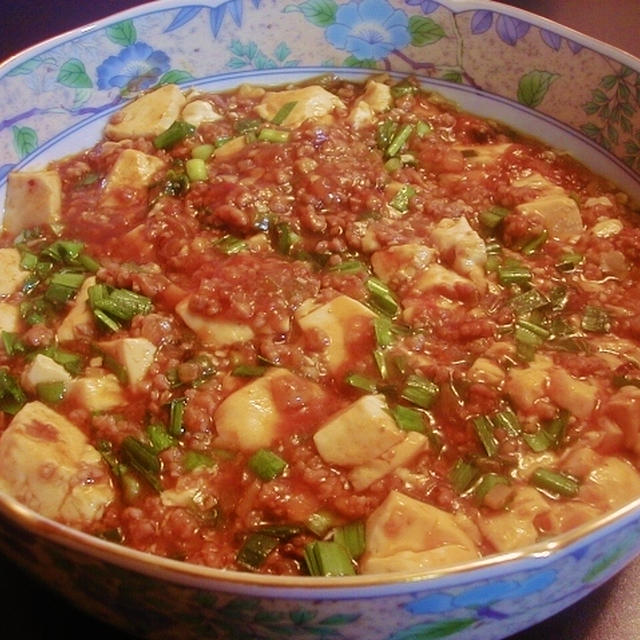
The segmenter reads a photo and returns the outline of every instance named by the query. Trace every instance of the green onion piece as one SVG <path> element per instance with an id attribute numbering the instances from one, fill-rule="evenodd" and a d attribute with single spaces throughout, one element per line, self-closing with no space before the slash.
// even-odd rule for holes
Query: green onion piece
<path id="1" fill-rule="evenodd" d="M 38 257 L 34 254 L 28 251 L 22 251 L 21 254 L 20 269 L 31 271 L 35 269 L 38 262 Z"/>
<path id="2" fill-rule="evenodd" d="M 255 532 L 257 532 L 275 537 L 281 541 L 286 540 L 292 537 L 303 533 L 304 527 L 298 524 L 262 524 L 254 528 Z"/>
<path id="3" fill-rule="evenodd" d="M 509 266 L 503 265 L 498 268 L 498 276 L 499 282 L 503 285 L 507 285 L 514 284 L 519 285 L 528 284 L 532 278 L 532 274 L 529 268 L 525 266 Z"/>
<path id="4" fill-rule="evenodd" d="M 584 256 L 576 252 L 571 252 L 564 254 L 556 264 L 556 268 L 563 271 L 570 271 L 576 268 L 584 260 Z"/>
<path id="5" fill-rule="evenodd" d="M 260 118 L 246 118 L 236 122 L 234 125 L 234 130 L 237 134 L 242 135 L 254 132 L 254 133 L 262 126 L 263 122 Z M 225 142 L 231 138 L 224 138 Z M 221 146 L 219 143 L 215 146 Z"/>
<path id="6" fill-rule="evenodd" d="M 351 558 L 347 550 L 340 544 L 330 541 L 315 541 L 306 545 L 304 552 L 304 558 L 311 576 L 344 576 L 355 575 L 355 569 Z"/>
<path id="7" fill-rule="evenodd" d="M 152 308 L 151 300 L 147 297 L 127 289 L 117 288 L 115 289 L 104 284 L 97 284 L 89 288 L 88 293 L 90 307 L 98 319 L 103 320 L 105 315 L 111 320 L 111 324 L 119 326 L 119 321 L 130 321 L 137 315 L 145 315 L 151 312 Z M 97 314 L 98 310 L 103 314 Z"/>
<path id="8" fill-rule="evenodd" d="M 416 374 L 409 376 L 401 393 L 401 397 L 410 402 L 424 409 L 429 409 L 439 394 L 439 389 L 438 385 L 427 378 Z"/>
<path id="9" fill-rule="evenodd" d="M 22 285 L 21 291 L 26 295 L 28 295 L 34 291 L 39 285 L 41 281 L 41 277 L 34 275 L 29 275 L 24 281 Z"/>
<path id="10" fill-rule="evenodd" d="M 225 254 L 230 255 L 245 251 L 248 247 L 247 243 L 243 240 L 232 235 L 228 234 L 216 240 L 212 245 Z"/>
<path id="11" fill-rule="evenodd" d="M 180 169 L 170 169 L 167 173 L 163 191 L 167 195 L 175 197 L 179 197 L 186 194 L 190 186 L 190 182 L 186 173 Z"/>
<path id="12" fill-rule="evenodd" d="M 373 351 L 373 355 L 380 377 L 385 381 L 388 377 L 389 373 L 384 350 L 385 349 L 379 348 Z"/>
<path id="13" fill-rule="evenodd" d="M 12 332 L 2 331 L 1 335 L 4 348 L 7 355 L 12 356 L 23 353 L 27 350 L 25 345 L 17 334 Z"/>
<path id="14" fill-rule="evenodd" d="M 232 375 L 238 377 L 259 377 L 263 375 L 267 371 L 269 367 L 264 365 L 239 364 L 232 369 Z"/>
<path id="15" fill-rule="evenodd" d="M 425 431 L 424 415 L 419 410 L 401 405 L 398 405 L 391 409 L 391 413 L 399 428 L 405 431 L 414 431 L 424 433 Z"/>
<path id="16" fill-rule="evenodd" d="M 472 420 L 477 435 L 483 445 L 487 455 L 491 457 L 495 456 L 499 449 L 499 442 L 493 432 L 493 425 L 487 416 L 478 416 Z"/>
<path id="17" fill-rule="evenodd" d="M 306 523 L 307 528 L 318 537 L 323 537 L 334 524 L 334 517 L 326 511 L 314 512 L 307 520 Z"/>
<path id="18" fill-rule="evenodd" d="M 195 159 L 199 159 L 204 161 L 211 157 L 215 150 L 215 146 L 212 144 L 202 144 L 194 147 L 191 151 L 191 157 Z"/>
<path id="19" fill-rule="evenodd" d="M 475 488 L 474 493 L 477 500 L 482 503 L 487 494 L 497 485 L 510 485 L 509 481 L 505 476 L 492 472 L 483 475 Z"/>
<path id="20" fill-rule="evenodd" d="M 20 303 L 19 308 L 20 316 L 24 319 L 27 324 L 31 326 L 45 322 L 45 321 L 51 310 L 50 305 L 41 297 L 38 298 L 24 301 Z"/>
<path id="21" fill-rule="evenodd" d="M 386 316 L 377 316 L 374 320 L 374 329 L 377 345 L 381 347 L 389 346 L 393 342 L 392 323 L 391 319 Z"/>
<path id="22" fill-rule="evenodd" d="M 269 555 L 278 545 L 280 541 L 277 537 L 259 532 L 253 532 L 248 535 L 238 552 L 236 559 L 237 563 L 247 569 L 252 570 L 258 569 L 264 562 Z"/>
<path id="23" fill-rule="evenodd" d="M 293 101 L 284 104 L 278 111 L 272 119 L 271 122 L 277 125 L 282 125 L 287 118 L 291 113 L 298 103 L 297 101 Z"/>
<path id="24" fill-rule="evenodd" d="M 358 273 L 366 270 L 364 263 L 356 259 L 351 260 L 347 260 L 331 266 L 327 271 L 333 272 L 337 272 L 341 273 L 348 274 Z"/>
<path id="25" fill-rule="evenodd" d="M 203 452 L 190 450 L 185 453 L 182 460 L 182 465 L 186 472 L 190 472 L 200 467 L 213 467 L 215 464 L 212 458 L 207 454 Z"/>
<path id="26" fill-rule="evenodd" d="M 495 273 L 499 270 L 501 262 L 500 256 L 497 254 L 487 254 L 487 257 L 485 265 L 485 270 L 489 273 Z"/>
<path id="27" fill-rule="evenodd" d="M 0 369 L 0 410 L 11 415 L 15 415 L 26 402 L 27 399 L 25 394 L 18 382 L 6 369 Z"/>
<path id="28" fill-rule="evenodd" d="M 62 366 L 72 375 L 75 376 L 79 375 L 83 367 L 83 359 L 81 355 L 77 353 L 65 350 L 56 346 L 50 346 L 41 350 L 41 353 L 49 357 Z"/>
<path id="29" fill-rule="evenodd" d="M 273 228 L 273 241 L 275 249 L 280 253 L 284 255 L 291 255 L 295 247 L 300 244 L 302 239 L 301 236 L 296 233 L 287 222 L 282 222 L 277 224 Z"/>
<path id="30" fill-rule="evenodd" d="M 249 459 L 248 464 L 249 468 L 261 479 L 265 481 L 271 480 L 280 475 L 286 469 L 287 462 L 275 453 L 266 449 L 259 449 Z"/>
<path id="31" fill-rule="evenodd" d="M 392 199 L 390 203 L 391 206 L 398 211 L 405 213 L 409 210 L 410 199 L 416 194 L 416 190 L 412 185 L 404 184 L 397 192 Z"/>
<path id="32" fill-rule="evenodd" d="M 480 473 L 477 467 L 471 463 L 460 458 L 456 462 L 449 475 L 449 479 L 454 489 L 459 493 L 464 493 L 474 482 Z"/>
<path id="33" fill-rule="evenodd" d="M 365 530 L 364 522 L 358 521 L 349 523 L 337 529 L 334 534 L 333 540 L 344 547 L 355 561 L 364 553 L 366 547 Z"/>
<path id="34" fill-rule="evenodd" d="M 577 480 L 570 475 L 544 468 L 538 468 L 533 473 L 531 477 L 531 482 L 539 488 L 564 497 L 573 497 L 577 495 L 579 491 L 579 484 Z"/>
<path id="35" fill-rule="evenodd" d="M 94 309 L 93 312 L 96 319 L 100 321 L 105 327 L 114 332 L 118 331 L 122 326 L 118 321 L 112 319 L 109 315 L 102 311 L 98 309 Z"/>
<path id="36" fill-rule="evenodd" d="M 398 125 L 397 122 L 390 120 L 386 120 L 381 123 L 378 126 L 376 138 L 378 148 L 382 150 L 386 150 L 395 134 Z"/>
<path id="37" fill-rule="evenodd" d="M 196 127 L 184 121 L 175 121 L 169 128 L 155 137 L 153 143 L 156 149 L 169 149 L 195 132 Z"/>
<path id="38" fill-rule="evenodd" d="M 186 398 L 175 398 L 171 400 L 168 430 L 171 436 L 178 437 L 184 433 L 184 421 L 183 423 L 184 414 L 187 402 Z"/>
<path id="39" fill-rule="evenodd" d="M 566 286 L 562 285 L 558 285 L 550 291 L 548 298 L 553 310 L 558 311 L 562 310 L 566 305 L 568 301 L 569 292 Z"/>
<path id="40" fill-rule="evenodd" d="M 84 243 L 78 241 L 68 240 L 57 240 L 41 251 L 40 255 L 56 262 L 61 262 L 70 266 L 76 264 L 79 256 L 85 247 Z"/>
<path id="41" fill-rule="evenodd" d="M 366 282 L 366 286 L 371 296 L 371 301 L 376 308 L 389 317 L 395 317 L 399 311 L 399 305 L 394 295 L 388 285 L 375 277 L 369 277 Z"/>
<path id="42" fill-rule="evenodd" d="M 525 315 L 535 310 L 543 307 L 549 304 L 549 300 L 541 293 L 537 289 L 533 288 L 511 298 L 509 304 L 516 315 L 520 316 Z"/>
<path id="43" fill-rule="evenodd" d="M 606 333 L 610 327 L 610 321 L 608 312 L 604 309 L 596 306 L 589 305 L 585 307 L 581 323 L 581 326 L 584 331 L 598 333 Z"/>
<path id="44" fill-rule="evenodd" d="M 390 173 L 398 170 L 404 166 L 401 157 L 394 156 L 386 161 L 384 164 L 384 168 Z"/>
<path id="45" fill-rule="evenodd" d="M 92 273 L 96 273 L 100 267 L 100 263 L 92 257 L 83 253 L 78 257 L 78 261 L 81 267 L 85 270 Z"/>
<path id="46" fill-rule="evenodd" d="M 400 151 L 407 141 L 413 131 L 414 127 L 412 124 L 405 124 L 397 131 L 391 140 L 386 150 L 387 157 L 393 157 Z"/>
<path id="47" fill-rule="evenodd" d="M 154 450 L 149 446 L 141 442 L 132 436 L 126 436 L 122 442 L 122 453 L 125 460 L 131 467 L 137 471 L 140 475 L 152 488 L 158 492 L 162 492 L 162 485 L 159 476 L 161 469 L 161 463 Z"/>
<path id="48" fill-rule="evenodd" d="M 422 138 L 432 133 L 433 129 L 432 125 L 428 122 L 424 121 L 419 121 L 416 125 L 415 132 L 418 137 Z"/>
<path id="49" fill-rule="evenodd" d="M 283 143 L 289 141 L 290 133 L 291 132 L 268 128 L 263 128 L 258 135 L 258 140 L 266 142 L 277 143 Z"/>
<path id="50" fill-rule="evenodd" d="M 498 206 L 494 206 L 481 212 L 478 217 L 479 221 L 486 227 L 492 229 L 496 228 L 509 213 L 509 210 L 503 207 Z"/>
<path id="51" fill-rule="evenodd" d="M 47 290 L 44 295 L 45 299 L 55 304 L 61 304 L 66 302 L 72 298 L 85 280 L 85 276 L 83 273 L 65 272 L 58 272 L 52 276 Z"/>
<path id="52" fill-rule="evenodd" d="M 537 453 L 548 450 L 553 443 L 551 438 L 547 432 L 541 428 L 536 432 L 531 434 L 527 433 L 522 434 L 523 439 L 531 449 L 533 451 Z"/>
<path id="53" fill-rule="evenodd" d="M 368 393 L 375 393 L 377 390 L 377 385 L 375 380 L 356 372 L 345 375 L 345 383 L 350 386 Z"/>
<path id="54" fill-rule="evenodd" d="M 521 252 L 526 255 L 531 255 L 535 253 L 538 249 L 544 245 L 548 238 L 548 233 L 545 229 L 544 231 L 534 238 L 529 241 L 522 247 Z"/>
<path id="55" fill-rule="evenodd" d="M 566 434 L 566 430 L 570 417 L 570 413 L 566 410 L 561 410 L 555 418 L 545 425 L 544 430 L 548 434 L 551 445 L 555 448 L 559 447 L 562 443 Z"/>
<path id="56" fill-rule="evenodd" d="M 157 453 L 165 450 L 176 445 L 177 443 L 176 439 L 169 433 L 163 424 L 159 423 L 150 423 L 147 427 L 146 432 L 153 450 Z"/>
<path id="57" fill-rule="evenodd" d="M 512 410 L 506 409 L 492 415 L 491 420 L 495 426 L 504 429 L 509 435 L 519 435 L 522 429 L 517 416 Z"/>
<path id="58" fill-rule="evenodd" d="M 200 182 L 208 180 L 208 170 L 204 160 L 197 158 L 191 158 L 186 161 L 185 166 L 186 174 L 191 182 Z"/>
<path id="59" fill-rule="evenodd" d="M 407 95 L 413 95 L 418 91 L 418 87 L 409 80 L 405 79 L 390 87 L 390 91 L 393 97 L 395 98 Z"/>
<path id="60" fill-rule="evenodd" d="M 54 382 L 41 382 L 36 385 L 36 393 L 39 399 L 43 402 L 53 404 L 59 404 L 64 398 L 67 391 L 64 381 L 56 381 Z"/>
<path id="61" fill-rule="evenodd" d="M 519 319 L 516 324 L 516 330 L 521 329 L 533 334 L 542 340 L 546 340 L 551 334 L 549 330 L 542 326 L 530 321 L 522 319 Z"/>

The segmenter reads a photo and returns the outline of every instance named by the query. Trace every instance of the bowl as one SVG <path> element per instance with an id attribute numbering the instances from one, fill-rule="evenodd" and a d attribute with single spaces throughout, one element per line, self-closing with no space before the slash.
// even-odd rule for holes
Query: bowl
<path id="1" fill-rule="evenodd" d="M 351 78 L 364 78 L 374 71 L 418 76 L 424 84 L 478 115 L 494 118 L 566 150 L 640 200 L 639 110 L 626 90 L 640 75 L 640 60 L 534 15 L 495 3 L 459 1 L 311 0 L 270 3 L 263 0 L 226 0 L 195 5 L 185 0 L 162 0 L 130 10 L 38 45 L 5 62 L 0 68 L 3 102 L 0 106 L 0 201 L 4 201 L 8 172 L 38 166 L 81 149 L 98 139 L 107 118 L 138 92 L 167 82 L 208 89 L 227 89 L 244 82 L 267 85 L 296 81 L 330 71 Z M 543 543 L 439 571 L 335 578 L 278 577 L 216 570 L 140 553 L 76 531 L 43 517 L 4 495 L 0 495 L 0 548 L 4 554 L 94 616 L 134 635 L 152 638 L 319 638 L 386 640 L 449 638 L 500 639 L 545 619 L 586 595 L 629 563 L 640 551 L 640 498 L 594 522 Z M 366 22 L 373 37 L 366 37 L 360 29 Z"/>

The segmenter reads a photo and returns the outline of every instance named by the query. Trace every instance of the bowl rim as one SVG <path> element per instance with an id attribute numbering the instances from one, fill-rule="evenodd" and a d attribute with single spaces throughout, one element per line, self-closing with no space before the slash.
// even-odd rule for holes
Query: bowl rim
<path id="1" fill-rule="evenodd" d="M 428 571 L 398 572 L 339 577 L 284 576 L 219 569 L 159 556 L 120 545 L 91 535 L 41 515 L 0 490 L 0 515 L 32 534 L 93 558 L 151 577 L 158 577 L 174 583 L 232 592 L 253 593 L 285 598 L 295 593 L 296 597 L 310 599 L 321 597 L 361 597 L 366 594 L 377 595 L 382 589 L 386 595 L 411 591 L 434 580 L 439 588 L 452 580 L 456 583 L 487 578 L 498 569 L 507 566 L 514 571 L 537 565 L 589 542 L 610 527 L 612 531 L 640 517 L 640 497 L 591 521 L 563 533 L 513 551 L 495 553 L 476 560 Z M 0 61 L 0 82 L 13 69 L 27 60 L 69 41 L 92 33 L 122 20 L 184 7 L 217 7 L 228 0 L 149 0 L 38 42 Z M 496 0 L 440 0 L 440 4 L 454 14 L 491 8 L 493 12 L 522 20 L 541 29 L 553 31 L 605 56 L 630 67 L 640 73 L 640 58 L 618 47 L 534 13 Z M 29 164 L 32 153 L 24 159 Z M 202 80 L 196 77 L 192 83 Z"/>

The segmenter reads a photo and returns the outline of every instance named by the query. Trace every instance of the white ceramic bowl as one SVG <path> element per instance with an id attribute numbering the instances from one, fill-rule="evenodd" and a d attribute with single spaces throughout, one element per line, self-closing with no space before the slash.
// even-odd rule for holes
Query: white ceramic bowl
<path id="1" fill-rule="evenodd" d="M 84 148 L 97 140 L 107 117 L 138 91 L 171 81 L 208 89 L 230 88 L 242 82 L 276 84 L 330 72 L 363 78 L 374 70 L 421 76 L 425 84 L 480 115 L 495 118 L 567 150 L 640 200 L 640 112 L 633 94 L 640 72 L 640 60 L 545 20 L 496 3 L 453 0 L 340 0 L 226 0 L 195 5 L 187 0 L 163 0 L 133 9 L 38 45 L 0 65 L 0 202 L 4 201 L 7 174 L 10 170 L 41 166 L 50 160 Z M 391 577 L 293 578 L 225 572 L 146 555 L 79 533 L 34 513 L 0 494 L 0 550 L 92 614 L 131 633 L 157 638 L 314 638 L 354 640 L 499 639 L 542 620 L 578 600 L 621 569 L 640 552 L 640 499 L 594 523 L 545 543 L 431 574 L 398 574 Z"/>

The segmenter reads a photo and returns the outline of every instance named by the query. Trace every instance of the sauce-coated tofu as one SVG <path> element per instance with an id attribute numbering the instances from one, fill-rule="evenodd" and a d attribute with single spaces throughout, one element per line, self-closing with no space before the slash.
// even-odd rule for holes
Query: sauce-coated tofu
<path id="1" fill-rule="evenodd" d="M 128 138 L 156 136 L 168 129 L 178 118 L 185 103 L 185 98 L 181 90 L 175 85 L 166 85 L 145 94 L 128 104 L 115 114 L 105 128 L 106 137 L 116 140 L 120 140 Z"/>
<path id="2" fill-rule="evenodd" d="M 124 405 L 126 401 L 122 388 L 118 379 L 114 374 L 105 372 L 105 370 L 96 370 L 89 373 L 90 375 L 75 379 L 72 384 L 70 393 L 76 401 L 83 405 L 89 411 L 94 412 L 107 411 L 116 407 Z"/>
<path id="3" fill-rule="evenodd" d="M 216 121 L 222 118 L 222 116 L 216 112 L 211 104 L 204 100 L 193 100 L 184 106 L 181 116 L 182 120 L 197 127 L 204 122 L 211 122 Z"/>
<path id="4" fill-rule="evenodd" d="M 25 270 L 21 269 L 20 265 L 21 259 L 19 251 L 14 248 L 10 247 L 0 249 L 0 296 L 7 296 L 17 291 L 23 284 L 28 274 Z"/>
<path id="5" fill-rule="evenodd" d="M 0 302 L 0 331 L 12 333 L 19 331 L 20 327 L 20 315 L 18 306 L 7 302 Z"/>
<path id="6" fill-rule="evenodd" d="M 72 377 L 66 369 L 51 358 L 42 354 L 37 354 L 33 360 L 25 367 L 21 377 L 22 386 L 27 390 L 32 392 L 36 390 L 38 384 L 45 383 L 62 382 L 67 386 L 72 382 Z"/>
<path id="7" fill-rule="evenodd" d="M 96 280 L 95 276 L 90 276 L 84 280 L 74 300 L 73 305 L 59 326 L 56 333 L 59 342 L 63 343 L 78 339 L 89 334 L 94 324 L 94 317 L 88 305 L 88 289 L 96 284 Z"/>
<path id="8" fill-rule="evenodd" d="M 84 433 L 64 417 L 40 402 L 32 402 L 25 405 L 14 417 L 0 439 L 0 489 L 44 516 L 74 525 L 85 525 L 100 518 L 106 507 L 114 498 L 114 492 L 108 471 L 98 451 L 90 445 Z"/>
<path id="9" fill-rule="evenodd" d="M 124 338 L 101 342 L 97 345 L 103 352 L 116 360 L 126 371 L 129 384 L 136 384 L 142 380 L 146 375 L 154 359 L 156 351 L 155 345 L 145 338 Z"/>
<path id="10" fill-rule="evenodd" d="M 145 191 L 153 179 L 154 175 L 164 167 L 164 163 L 161 159 L 134 149 L 126 149 L 119 154 L 106 179 L 100 203 L 104 206 L 116 206 L 122 202 L 121 194 L 125 189 L 128 193 L 132 190 Z"/>
<path id="11" fill-rule="evenodd" d="M 3 223 L 6 230 L 12 235 L 16 235 L 23 230 L 36 226 L 50 224 L 59 220 L 61 212 L 61 182 L 59 174 L 53 170 L 29 172 L 11 172 L 8 177 L 4 219 Z"/>

